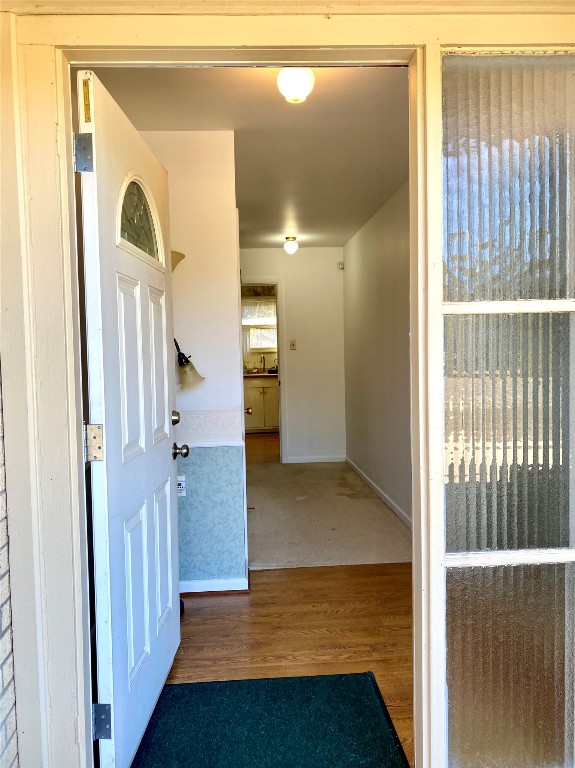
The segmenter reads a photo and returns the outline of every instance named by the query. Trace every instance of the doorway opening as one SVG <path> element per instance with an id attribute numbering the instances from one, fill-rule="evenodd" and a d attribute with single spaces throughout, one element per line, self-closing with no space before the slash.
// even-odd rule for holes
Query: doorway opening
<path id="1" fill-rule="evenodd" d="M 286 299 L 296 298 L 298 303 L 296 313 L 306 332 L 321 331 L 321 341 L 306 350 L 306 333 L 302 334 L 297 329 L 292 333 L 287 322 L 278 322 L 276 349 L 278 353 L 271 367 L 266 355 L 273 355 L 273 344 L 267 345 L 253 333 L 255 345 L 249 345 L 249 354 L 257 354 L 260 360 L 245 362 L 243 350 L 236 350 L 243 364 L 256 376 L 260 375 L 259 363 L 268 375 L 277 362 L 283 381 L 284 361 L 292 352 L 292 366 L 286 365 L 287 392 L 299 391 L 309 395 L 315 388 L 317 397 L 299 410 L 287 406 L 287 419 L 295 411 L 297 429 L 284 429 L 281 417 L 278 424 L 282 440 L 282 462 L 292 466 L 291 471 L 297 474 L 298 467 L 309 466 L 316 470 L 332 471 L 335 465 L 343 466 L 335 482 L 335 493 L 344 502 L 367 501 L 385 505 L 395 525 L 403 526 L 401 513 L 409 517 L 411 502 L 411 477 L 409 431 L 409 231 L 407 173 L 407 71 L 403 68 L 395 68 L 403 77 L 404 128 L 401 149 L 395 148 L 393 152 L 394 163 L 401 155 L 405 164 L 376 207 L 371 209 L 366 216 L 355 211 L 357 227 L 346 240 L 341 240 L 347 235 L 338 234 L 340 245 L 328 245 L 310 235 L 310 244 L 301 246 L 300 257 L 308 256 L 312 267 L 320 272 L 309 275 L 298 275 L 298 288 L 288 291 L 289 275 L 280 275 Z M 205 298 L 197 310 L 204 312 L 203 323 L 190 324 L 187 320 L 180 331 L 178 324 L 178 299 L 189 311 L 192 286 L 185 279 L 181 266 L 174 282 L 176 321 L 176 335 L 187 342 L 186 352 L 191 352 L 198 367 L 210 383 L 210 373 L 207 356 L 204 361 L 191 345 L 200 337 L 206 349 L 210 344 L 206 338 L 212 331 L 219 344 L 212 346 L 212 359 L 225 369 L 227 365 L 222 352 L 222 317 L 208 316 L 205 309 L 211 304 L 217 303 L 219 286 L 216 282 L 209 291 L 205 278 L 200 288 Z M 376 291 L 367 295 L 362 292 L 362 285 L 367 289 L 382 284 L 382 275 L 363 271 L 365 263 L 361 255 L 366 254 L 374 267 L 378 260 L 378 246 L 373 246 L 378 240 L 380 229 L 392 226 L 392 221 L 401 226 L 401 233 L 395 235 L 386 245 L 386 251 L 397 254 L 397 242 L 402 241 L 403 274 L 401 278 L 404 293 L 392 289 L 386 300 Z M 119 97 L 110 83 L 118 85 L 120 76 L 125 70 L 105 69 L 97 72 L 106 86 L 165 164 L 171 177 L 173 169 L 160 153 L 165 141 L 173 141 L 176 134 L 180 133 L 179 139 L 194 131 L 188 131 L 179 124 L 178 130 L 160 128 L 157 123 L 143 123 L 130 113 L 130 99 Z M 389 394 L 383 399 L 385 408 L 395 410 L 396 420 L 383 433 L 389 440 L 386 460 L 376 454 L 369 456 L 369 450 L 373 450 L 375 434 L 383 434 L 377 422 L 382 408 L 373 407 L 373 394 L 380 385 L 376 384 L 376 373 L 386 369 L 392 373 L 391 377 L 403 398 L 402 410 L 393 406 L 393 399 Z M 407 459 L 402 477 L 404 487 L 408 489 L 406 503 L 394 502 L 392 491 L 387 494 L 378 477 L 373 477 L 370 467 L 382 463 L 391 476 L 399 477 L 394 463 L 402 452 Z M 181 220 L 189 215 L 193 191 L 188 187 L 186 194 L 172 195 L 172 233 L 181 232 Z M 404 597 L 410 593 L 409 563 L 399 569 L 400 575 L 395 583 L 402 585 L 401 599 L 403 607 L 400 622 L 407 638 L 410 632 L 410 614 L 409 600 Z M 400 383 L 399 369 L 379 353 L 377 336 L 387 336 L 391 350 L 401 345 L 403 357 L 402 377 L 406 374 L 406 382 Z M 242 208 L 240 204 L 239 218 L 240 226 L 240 267 L 243 263 L 244 254 L 250 264 L 249 285 L 258 285 L 252 279 L 255 260 L 278 246 L 241 249 Z M 360 593 L 376 595 L 381 574 L 365 570 L 359 573 L 361 586 L 354 599 L 360 600 Z M 356 292 L 347 298 L 355 305 L 353 311 L 347 313 L 348 327 L 344 324 L 344 282 L 346 270 L 354 276 Z M 367 172 L 357 167 L 348 159 L 344 166 L 343 177 L 351 184 L 361 180 Z M 410 673 L 405 671 L 412 666 L 411 648 L 407 639 L 404 648 L 404 688 L 410 691 L 412 687 Z M 185 253 L 192 268 L 205 269 L 206 263 L 198 264 L 194 249 L 183 246 L 172 237 L 172 246 Z M 347 442 L 345 424 L 349 404 L 355 421 L 352 439 Z M 368 559 L 360 554 L 354 564 L 362 568 L 367 565 L 382 565 L 381 559 Z M 399 110 L 387 105 L 389 116 L 385 124 L 400 123 Z M 395 301 L 399 301 L 406 325 L 399 330 Z M 378 305 L 390 311 L 387 322 L 376 314 Z M 293 362 L 303 350 L 308 354 L 300 368 Z M 176 670 L 170 678 L 171 682 L 182 681 L 181 671 Z M 344 353 L 345 334 L 350 340 L 348 362 Z M 317 428 L 316 417 L 320 413 L 326 430 Z M 400 696 L 404 710 L 409 696 L 404 689 Z M 368 76 L 387 68 L 365 68 Z M 371 405 L 371 413 L 361 412 L 361 405 Z M 409 751 L 412 737 L 408 735 L 403 738 Z M 346 389 L 347 383 L 354 387 L 351 400 Z M 201 134 L 211 133 L 204 121 Z M 275 276 L 277 268 L 270 266 L 267 273 Z M 344 256 L 344 247 L 352 241 L 352 246 Z M 391 201 L 393 206 L 382 213 L 382 209 Z M 339 68 L 339 74 L 347 74 L 347 68 Z M 263 429 L 274 426 L 265 422 L 265 411 Z M 199 387 L 197 392 L 200 403 L 202 394 Z M 391 555 L 387 563 L 397 562 Z M 392 259 L 387 266 L 393 272 Z M 128 90 L 134 93 L 133 81 Z M 184 164 L 180 153 L 180 170 Z M 401 208 L 401 217 L 397 216 L 397 208 Z M 170 132 L 170 138 L 159 136 Z M 332 588 L 332 599 L 338 600 Z M 266 270 L 260 270 L 259 275 L 266 275 Z M 350 484 L 349 477 L 355 478 L 354 484 Z M 410 555 L 400 559 L 410 561 Z M 310 569 L 304 577 L 313 575 Z M 329 541 L 324 541 L 325 547 L 329 548 Z M 245 407 L 252 407 L 246 399 Z M 156 77 L 159 70 L 152 70 Z M 278 248 L 281 258 L 285 255 Z M 206 262 L 210 254 L 206 250 Z M 354 415 L 353 408 L 360 409 Z M 195 410 L 185 406 L 186 411 Z M 337 304 L 332 300 L 337 295 Z M 148 97 L 150 85 L 147 81 Z M 348 445 L 352 452 L 348 456 Z M 199 242 L 202 248 L 207 244 Z M 346 563 L 332 563 L 342 566 Z M 411 711 L 411 703 L 406 707 Z M 401 412 L 404 418 L 401 425 Z"/>
<path id="2" fill-rule="evenodd" d="M 246 445 L 246 465 L 255 462 L 281 462 L 280 367 L 278 336 L 278 290 L 276 284 L 241 284 L 241 305 L 243 384 Z"/>

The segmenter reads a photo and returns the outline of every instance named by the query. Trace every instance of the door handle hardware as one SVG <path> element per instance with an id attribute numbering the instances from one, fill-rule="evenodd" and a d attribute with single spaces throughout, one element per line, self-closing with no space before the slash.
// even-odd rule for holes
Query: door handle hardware
<path id="1" fill-rule="evenodd" d="M 172 448 L 172 457 L 175 461 L 178 455 L 185 459 L 189 454 L 189 447 L 186 443 L 179 447 L 176 443 L 173 443 Z"/>
<path id="2" fill-rule="evenodd" d="M 252 407 L 249 407 L 245 408 L 245 414 L 250 415 L 254 414 L 253 413 L 253 411 Z"/>
<path id="3" fill-rule="evenodd" d="M 179 424 L 180 420 L 180 412 L 176 410 L 172 410 L 171 415 L 171 420 L 172 426 Z"/>

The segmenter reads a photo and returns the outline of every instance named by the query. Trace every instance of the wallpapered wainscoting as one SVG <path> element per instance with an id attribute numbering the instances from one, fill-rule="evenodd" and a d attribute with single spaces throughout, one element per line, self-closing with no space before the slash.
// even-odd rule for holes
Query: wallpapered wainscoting
<path id="1" fill-rule="evenodd" d="M 178 496 L 179 530 L 180 592 L 232 590 L 248 589 L 246 537 L 245 460 L 241 415 L 240 411 L 219 411 L 214 412 L 181 412 L 181 422 L 177 429 L 177 441 L 189 444 L 190 452 L 187 458 L 178 458 L 178 476 L 185 476 L 186 496 Z"/>

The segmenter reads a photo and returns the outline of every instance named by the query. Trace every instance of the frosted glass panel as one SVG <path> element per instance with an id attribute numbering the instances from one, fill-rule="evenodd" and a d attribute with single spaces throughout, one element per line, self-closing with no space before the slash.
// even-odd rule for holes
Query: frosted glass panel
<path id="1" fill-rule="evenodd" d="M 446 301 L 456 301 L 566 298 L 574 296 L 575 198 L 575 56 L 446 56 L 443 67 L 444 102 L 443 106 L 444 296 Z"/>
<path id="2" fill-rule="evenodd" d="M 448 692 L 448 751 L 450 768 L 570 768 L 574 765 L 574 669 L 573 625 L 575 617 L 575 570 L 573 564 L 552 564 L 453 569 L 447 571 L 447 670 Z"/>
<path id="3" fill-rule="evenodd" d="M 575 385 L 571 348 L 575 341 L 575 316 L 565 313 L 551 314 L 449 316 L 445 317 L 445 494 L 447 547 L 449 551 L 566 547 L 572 544 L 575 532 L 570 533 L 570 439 L 574 416 L 569 390 Z"/>
<path id="4" fill-rule="evenodd" d="M 267 350 L 277 350 L 277 328 L 257 328 L 251 327 L 249 330 L 249 340 L 250 350 L 256 350 L 260 349 Z"/>

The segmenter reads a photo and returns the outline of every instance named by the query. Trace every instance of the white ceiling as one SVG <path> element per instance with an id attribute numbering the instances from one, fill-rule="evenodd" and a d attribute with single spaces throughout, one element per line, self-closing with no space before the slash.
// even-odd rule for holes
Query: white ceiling
<path id="1" fill-rule="evenodd" d="M 102 68 L 95 72 L 139 130 L 231 130 L 235 131 L 236 190 L 240 221 L 240 242 L 242 247 L 267 247 L 279 245 L 287 235 L 296 235 L 301 246 L 337 246 L 345 244 L 408 177 L 408 76 L 406 67 L 324 67 L 315 69 L 316 87 L 303 105 L 287 104 L 276 88 L 277 68 L 241 67 L 237 68 L 212 68 L 130 69 Z"/>

